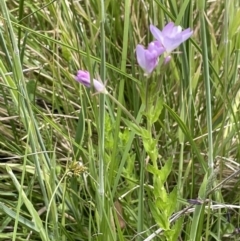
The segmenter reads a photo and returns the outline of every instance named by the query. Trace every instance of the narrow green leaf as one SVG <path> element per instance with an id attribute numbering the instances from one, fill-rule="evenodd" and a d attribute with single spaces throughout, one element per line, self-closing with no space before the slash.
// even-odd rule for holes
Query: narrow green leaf
<path id="1" fill-rule="evenodd" d="M 35 232 L 39 233 L 39 231 L 38 227 L 36 227 L 34 223 L 31 221 L 25 218 L 20 215 L 18 217 L 18 222 L 20 223 L 31 230 Z M 16 212 L 15 212 L 11 209 L 7 207 L 7 206 L 0 202 L 0 211 L 3 212 L 13 219 L 15 220 L 17 215 Z"/>
<path id="2" fill-rule="evenodd" d="M 160 169 L 155 168 L 155 167 L 150 164 L 149 163 L 146 167 L 146 170 L 155 175 L 159 178 L 160 178 L 162 183 L 165 183 L 168 177 L 172 170 L 172 159 L 168 159 L 163 167 Z"/>
<path id="3" fill-rule="evenodd" d="M 159 226 L 160 227 L 164 230 L 169 230 L 170 228 L 170 224 L 168 218 L 164 213 L 160 213 L 156 207 L 155 204 L 150 201 L 149 202 L 149 206 L 152 214 L 156 222 Z"/>
<path id="4" fill-rule="evenodd" d="M 174 224 L 171 229 L 174 230 L 174 234 L 172 235 L 170 240 L 172 241 L 176 241 L 179 240 L 179 236 L 182 230 L 183 225 L 184 217 L 181 217 L 181 218 L 177 220 Z"/>
<path id="5" fill-rule="evenodd" d="M 167 208 L 168 215 L 171 216 L 174 212 L 176 210 L 177 200 L 177 187 L 174 187 L 174 188 L 170 193 L 168 197 L 168 200 L 169 204 Z"/>
<path id="6" fill-rule="evenodd" d="M 19 195 L 22 195 L 22 199 L 33 219 L 34 223 L 37 227 L 39 230 L 39 234 L 41 237 L 43 241 L 49 241 L 49 240 L 43 226 L 42 220 L 40 219 L 39 215 L 35 209 L 33 205 L 27 197 L 27 196 L 23 190 L 20 184 L 9 166 L 6 166 L 6 169 L 13 182 L 19 193 Z"/>

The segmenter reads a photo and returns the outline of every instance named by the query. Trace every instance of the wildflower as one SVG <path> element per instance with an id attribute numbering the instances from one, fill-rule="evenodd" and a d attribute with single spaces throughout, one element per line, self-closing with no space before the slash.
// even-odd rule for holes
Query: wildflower
<path id="1" fill-rule="evenodd" d="M 181 26 L 175 26 L 174 23 L 170 22 L 164 27 L 162 31 L 161 31 L 156 27 L 152 25 L 150 25 L 150 30 L 153 35 L 155 38 L 155 39 L 159 41 L 165 49 L 167 53 L 169 53 L 173 51 L 175 49 L 182 43 L 188 39 L 193 33 L 193 31 L 189 28 L 183 31 Z"/>
<path id="2" fill-rule="evenodd" d="M 77 75 L 75 77 L 76 80 L 85 86 L 89 88 L 90 86 L 91 88 L 91 82 L 90 75 L 88 71 L 79 70 L 77 73 Z M 98 92 L 107 93 L 107 91 L 104 85 L 99 81 L 95 79 L 93 79 L 92 82 L 94 87 Z"/>
<path id="3" fill-rule="evenodd" d="M 149 74 L 154 70 L 158 63 L 158 58 L 165 50 L 158 41 L 154 41 L 150 43 L 149 44 L 147 49 L 146 49 L 141 45 L 137 45 L 136 50 L 137 59 L 138 63 L 143 70 L 148 74 Z"/>

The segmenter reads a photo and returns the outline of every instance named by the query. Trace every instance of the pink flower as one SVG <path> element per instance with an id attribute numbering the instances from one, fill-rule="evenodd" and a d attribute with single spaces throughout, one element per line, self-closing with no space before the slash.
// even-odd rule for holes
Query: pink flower
<path id="1" fill-rule="evenodd" d="M 137 61 L 141 68 L 148 74 L 149 74 L 154 70 L 158 63 L 158 59 L 159 57 L 165 50 L 158 41 L 154 41 L 150 43 L 149 44 L 147 49 L 146 49 L 141 45 L 137 45 L 136 50 Z"/>
<path id="2" fill-rule="evenodd" d="M 165 49 L 168 54 L 172 52 L 175 49 L 182 43 L 188 39 L 193 33 L 193 31 L 189 28 L 183 31 L 181 26 L 175 26 L 174 23 L 170 22 L 164 27 L 162 31 L 161 31 L 156 27 L 152 25 L 150 25 L 150 30 L 153 35 L 162 45 Z"/>
<path id="3" fill-rule="evenodd" d="M 75 77 L 76 80 L 82 84 L 87 87 L 91 87 L 91 82 L 90 75 L 88 71 L 79 70 L 77 73 L 77 75 Z M 107 91 L 104 85 L 99 81 L 95 79 L 93 79 L 92 82 L 94 87 L 98 92 L 107 93 Z"/>

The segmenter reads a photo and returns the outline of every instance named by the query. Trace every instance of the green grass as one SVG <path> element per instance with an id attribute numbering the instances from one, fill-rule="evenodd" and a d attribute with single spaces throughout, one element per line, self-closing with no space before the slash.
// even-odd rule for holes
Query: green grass
<path id="1" fill-rule="evenodd" d="M 110 241 L 141 240 L 193 240 L 239 240 L 237 229 L 239 225 L 239 165 L 240 119 L 239 111 L 240 97 L 239 93 L 240 39 L 240 5 L 238 0 L 206 1 L 202 0 L 108 1 L 46 1 L 2 1 L 0 8 L 0 154 L 0 240 L 59 240 L 63 241 L 88 240 Z M 161 28 L 170 21 L 195 31 L 191 39 L 179 47 L 168 65 L 156 69 L 150 77 L 146 77 L 136 61 L 135 50 L 137 44 L 147 45 L 152 39 L 148 25 L 153 24 Z M 73 79 L 78 69 L 88 70 L 94 78 L 101 78 L 110 94 L 105 95 L 86 88 Z"/>

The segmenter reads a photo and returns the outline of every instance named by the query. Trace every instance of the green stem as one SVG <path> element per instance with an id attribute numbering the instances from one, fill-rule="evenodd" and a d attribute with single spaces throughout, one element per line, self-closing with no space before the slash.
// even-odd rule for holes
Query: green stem
<path id="1" fill-rule="evenodd" d="M 122 104 L 123 104 L 124 100 L 124 91 L 125 81 L 123 77 L 120 81 L 118 95 L 117 99 L 118 101 L 118 106 L 120 106 L 121 104 L 121 108 L 117 108 L 117 111 L 116 120 L 114 123 L 114 141 L 111 158 L 114 161 L 117 157 L 119 150 L 118 146 L 119 140 L 120 125 L 123 107 Z M 122 73 L 126 73 L 126 66 L 128 55 L 127 57 L 127 52 L 129 45 L 128 37 L 129 35 L 130 15 L 131 5 L 132 0 L 125 0 L 124 5 L 124 24 L 123 43 L 121 61 L 121 71 Z M 109 175 L 109 180 L 111 186 L 115 177 L 113 172 L 119 171 L 119 163 L 117 162 L 112 162 L 109 167 L 110 172 Z M 125 111 L 126 114 L 129 111 Z"/>
<path id="2" fill-rule="evenodd" d="M 212 120 L 211 99 L 211 91 L 209 74 L 208 53 L 208 47 L 206 33 L 205 21 L 204 12 L 204 1 L 201 1 L 200 8 L 199 6 L 200 24 L 200 28 L 202 43 L 203 66 L 203 73 L 205 85 L 206 97 L 207 120 L 208 136 L 208 158 L 209 176 L 212 174 L 214 165 L 213 156 L 213 149 L 212 128 Z"/>
<path id="3" fill-rule="evenodd" d="M 104 140 L 105 120 L 105 96 L 104 94 L 100 94 L 100 98 L 99 117 L 99 194 L 100 202 L 99 209 L 100 223 L 102 220 L 102 218 L 104 206 L 104 191 L 105 193 L 104 186 L 104 182 L 105 184 L 104 177 L 105 173 L 104 172 Z M 101 56 L 101 78 L 103 82 L 105 81 L 106 77 L 106 73 L 105 66 L 106 64 L 105 53 L 105 11 L 104 0 L 101 0 L 101 51 L 102 49 Z"/>

